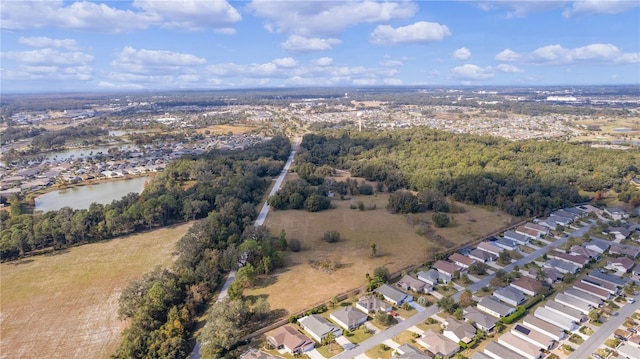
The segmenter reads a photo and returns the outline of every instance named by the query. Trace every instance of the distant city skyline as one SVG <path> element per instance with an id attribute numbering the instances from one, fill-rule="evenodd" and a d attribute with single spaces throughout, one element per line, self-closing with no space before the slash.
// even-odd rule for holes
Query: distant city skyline
<path id="1" fill-rule="evenodd" d="M 214 89 L 299 87 L 430 86 L 512 86 L 640 84 L 640 2 L 636 0 L 532 1 L 503 0 L 483 1 L 302 1 L 279 0 L 229 1 L 63 1 L 59 0 L 39 1 L 7 0 L 0 2 L 1 51 L 0 92 L 5 93 L 147 90 Z"/>

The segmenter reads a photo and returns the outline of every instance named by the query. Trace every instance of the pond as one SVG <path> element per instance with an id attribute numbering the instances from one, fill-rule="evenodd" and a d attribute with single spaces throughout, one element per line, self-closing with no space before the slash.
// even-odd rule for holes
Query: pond
<path id="1" fill-rule="evenodd" d="M 45 212 L 59 209 L 66 206 L 76 209 L 88 209 L 91 203 L 96 202 L 102 204 L 106 204 L 110 203 L 114 200 L 119 199 L 131 192 L 140 193 L 143 191 L 145 182 L 150 178 L 145 176 L 130 179 L 114 181 L 97 184 L 71 188 L 47 193 L 35 199 L 35 210 Z"/>
<path id="2" fill-rule="evenodd" d="M 119 150 L 135 151 L 139 151 L 138 147 L 134 145 L 126 144 L 126 145 L 95 147 L 82 148 L 78 148 L 70 149 L 62 151 L 52 152 L 46 154 L 46 159 L 51 161 L 55 160 L 64 161 L 64 160 L 82 158 L 93 156 L 101 152 L 106 155 L 110 148 L 116 148 Z"/>

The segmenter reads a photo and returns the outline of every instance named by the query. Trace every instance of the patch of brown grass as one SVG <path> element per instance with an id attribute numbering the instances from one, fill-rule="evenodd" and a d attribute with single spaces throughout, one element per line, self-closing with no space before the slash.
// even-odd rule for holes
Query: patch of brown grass
<path id="1" fill-rule="evenodd" d="M 195 130 L 199 133 L 205 133 L 205 131 L 209 130 L 211 134 L 226 134 L 230 132 L 235 135 L 243 134 L 249 132 L 255 128 L 251 126 L 235 125 L 212 125 L 207 127 Z"/>
<path id="2" fill-rule="evenodd" d="M 2 332 L 0 339 L 0 358 L 107 358 L 114 353 L 119 344 L 122 330 L 126 327 L 126 322 L 117 319 L 118 299 L 121 291 L 131 280 L 136 279 L 156 266 L 169 266 L 174 260 L 172 253 L 177 240 L 183 236 L 191 225 L 190 223 L 97 243 L 84 245 L 50 255 L 37 256 L 19 261 L 0 264 L 0 276 L 2 285 L 0 289 L 1 304 L 0 325 Z"/>
<path id="3" fill-rule="evenodd" d="M 287 239 L 299 239 L 303 248 L 299 253 L 286 252 L 287 267 L 274 272 L 267 284 L 245 291 L 246 295 L 266 297 L 273 309 L 284 309 L 292 314 L 327 301 L 333 296 L 366 285 L 365 273 L 371 273 L 378 266 L 387 266 L 391 273 L 422 263 L 431 258 L 434 252 L 441 249 L 438 244 L 416 234 L 413 227 L 407 221 L 404 215 L 392 215 L 385 209 L 389 194 L 378 194 L 374 196 L 356 196 L 355 201 L 362 201 L 366 207 L 374 203 L 377 209 L 361 211 L 349 208 L 351 200 L 332 199 L 332 205 L 336 208 L 316 213 L 311 213 L 301 210 L 271 211 L 265 222 L 273 233 L 286 232 Z M 451 228 L 436 229 L 436 232 L 455 244 L 466 243 L 479 235 L 489 233 L 505 226 L 504 221 L 511 218 L 500 211 L 491 211 L 476 207 L 468 207 L 468 212 L 454 215 L 455 225 Z M 340 264 L 338 269 L 328 273 L 311 268 L 310 261 L 327 259 Z M 327 243 L 321 240 L 323 232 L 336 229 L 341 235 L 341 242 Z M 377 245 L 377 258 L 370 257 L 372 243 Z M 296 175 L 291 173 L 288 178 Z"/>

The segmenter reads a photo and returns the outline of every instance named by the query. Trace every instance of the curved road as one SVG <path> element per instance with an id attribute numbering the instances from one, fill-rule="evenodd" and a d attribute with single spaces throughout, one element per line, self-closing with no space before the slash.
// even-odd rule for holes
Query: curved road
<path id="1" fill-rule="evenodd" d="M 302 138 L 296 138 L 293 144 L 291 153 L 273 187 L 269 193 L 269 197 L 275 194 L 280 188 L 288 171 L 291 166 Z M 223 300 L 227 295 L 227 289 L 235 278 L 235 271 L 231 271 L 226 280 L 216 302 Z M 265 202 L 254 223 L 255 226 L 262 226 L 269 211 L 270 206 Z M 200 343 L 196 341 L 196 344 L 188 359 L 201 359 L 200 348 Z"/>

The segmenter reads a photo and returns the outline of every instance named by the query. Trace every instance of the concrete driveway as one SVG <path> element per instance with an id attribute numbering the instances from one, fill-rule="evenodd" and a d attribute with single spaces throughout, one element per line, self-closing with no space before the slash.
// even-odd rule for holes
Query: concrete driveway
<path id="1" fill-rule="evenodd" d="M 321 354 L 319 353 L 317 349 L 313 349 L 313 350 L 305 352 L 309 357 L 311 359 L 325 359 L 325 357 Z"/>

